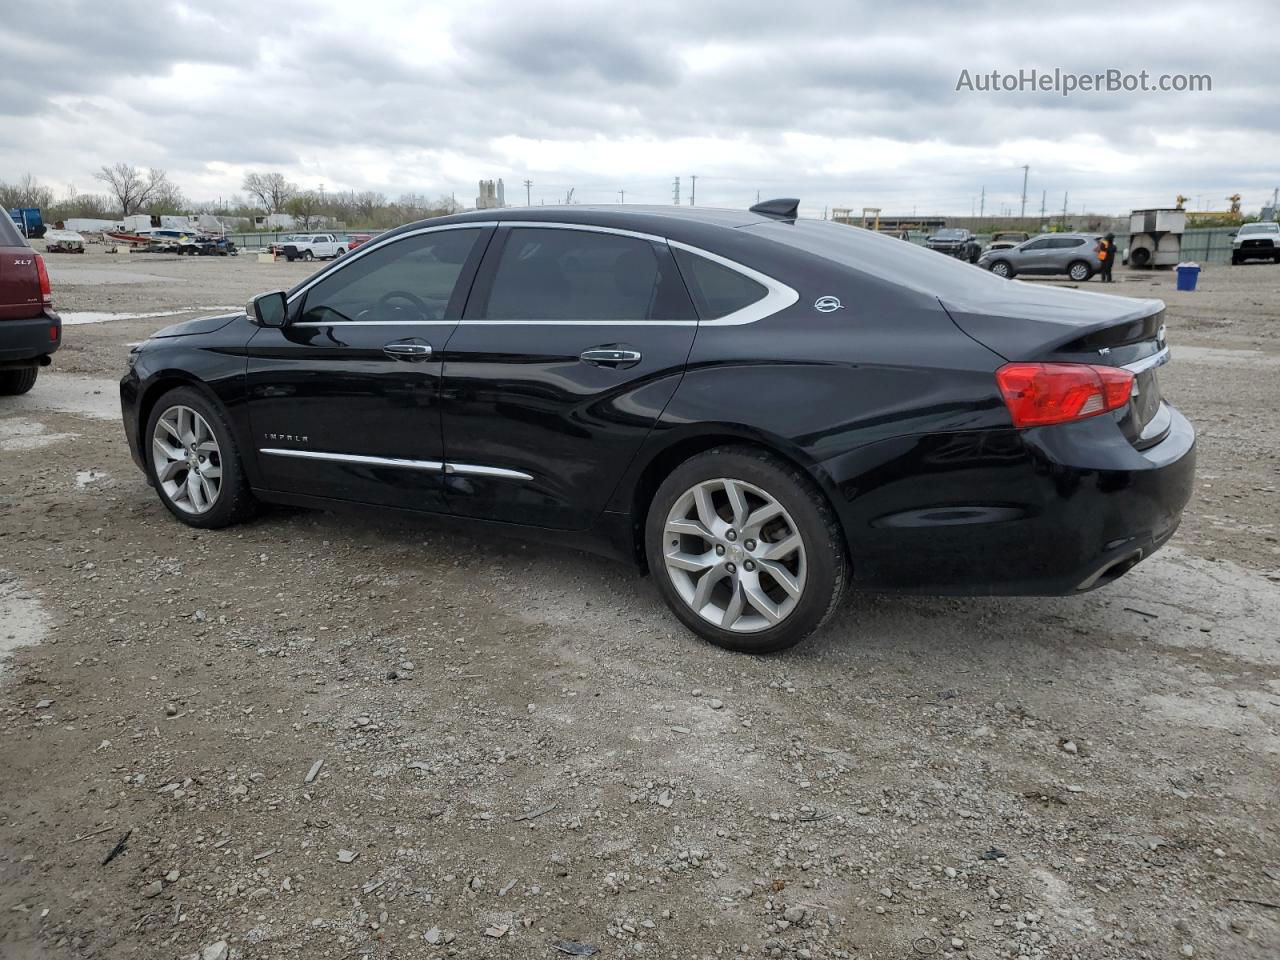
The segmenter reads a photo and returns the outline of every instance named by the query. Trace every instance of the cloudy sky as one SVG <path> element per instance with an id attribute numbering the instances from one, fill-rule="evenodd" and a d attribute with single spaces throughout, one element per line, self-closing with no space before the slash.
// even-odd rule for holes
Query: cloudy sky
<path id="1" fill-rule="evenodd" d="M 533 203 L 561 201 L 570 186 L 582 202 L 670 202 L 676 175 L 687 203 L 692 175 L 697 175 L 697 204 L 742 207 L 761 197 L 799 195 L 805 208 L 880 206 L 888 213 L 970 213 L 985 186 L 987 213 L 1018 206 L 1024 164 L 1029 165 L 1028 212 L 1047 206 L 1108 211 L 1171 203 L 1180 191 L 1195 209 L 1222 209 L 1233 192 L 1255 211 L 1280 183 L 1275 4 L 1129 3 L 881 3 L 731 0 L 652 0 L 642 3 L 349 0 L 220 0 L 190 4 L 165 0 L 34 0 L 0 21 L 0 181 L 31 172 L 58 192 L 99 190 L 91 172 L 114 160 L 164 168 L 193 201 L 236 195 L 246 170 L 279 170 L 304 187 L 442 194 L 473 204 L 479 177 L 505 179 L 508 202 L 522 201 L 527 177 Z M 957 92 L 960 75 L 1031 70 L 1088 73 L 1210 74 L 1211 92 Z"/>

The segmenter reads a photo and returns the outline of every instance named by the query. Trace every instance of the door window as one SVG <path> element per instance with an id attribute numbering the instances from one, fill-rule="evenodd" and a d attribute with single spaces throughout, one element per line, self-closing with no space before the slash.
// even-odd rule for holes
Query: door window
<path id="1" fill-rule="evenodd" d="M 507 238 L 491 284 L 484 317 L 495 320 L 620 321 L 672 319 L 664 314 L 671 309 L 664 294 L 673 280 L 669 254 L 649 240 L 593 231 L 546 228 L 513 228 Z"/>
<path id="2" fill-rule="evenodd" d="M 1020 250 L 1027 251 L 1048 249 L 1052 242 L 1051 237 L 1032 241 L 1022 246 Z"/>
<path id="3" fill-rule="evenodd" d="M 307 292 L 303 312 L 299 319 L 302 323 L 373 322 L 417 322 L 443 320 L 460 273 L 481 231 L 476 228 L 437 231 L 404 238 L 360 256 L 344 260 L 344 266 L 333 271 Z"/>

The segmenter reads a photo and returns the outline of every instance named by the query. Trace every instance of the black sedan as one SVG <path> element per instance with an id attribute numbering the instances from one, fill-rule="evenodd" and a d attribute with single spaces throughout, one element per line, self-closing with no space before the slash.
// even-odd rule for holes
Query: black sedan
<path id="1" fill-rule="evenodd" d="M 597 551 L 649 571 L 674 612 L 691 630 L 724 647 L 760 653 L 791 646 L 826 620 L 846 588 L 968 594 L 1068 594 L 1106 584 L 1160 547 L 1174 532 L 1193 485 L 1194 433 L 1188 421 L 1162 399 L 1156 371 L 1167 358 L 1161 302 L 1025 285 L 859 228 L 798 218 L 795 201 L 770 201 L 747 212 L 670 207 L 575 207 L 485 211 L 415 223 L 381 235 L 292 289 L 257 297 L 246 311 L 167 327 L 133 350 L 121 388 L 125 429 L 136 461 L 172 515 L 195 527 L 221 527 L 244 518 L 262 501 L 330 508 L 349 504 L 468 518 Z"/>

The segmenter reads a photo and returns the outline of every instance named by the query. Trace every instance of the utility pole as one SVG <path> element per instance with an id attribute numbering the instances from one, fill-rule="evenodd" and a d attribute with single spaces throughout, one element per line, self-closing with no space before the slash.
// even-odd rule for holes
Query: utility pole
<path id="1" fill-rule="evenodd" d="M 1047 190 L 1042 190 L 1042 202 L 1040 212 L 1040 219 L 1042 224 L 1043 224 L 1045 217 L 1047 197 Z"/>
<path id="2" fill-rule="evenodd" d="M 1064 198 L 1062 220 L 1062 226 L 1065 230 L 1068 206 L 1068 193 L 1064 191 Z"/>
<path id="3" fill-rule="evenodd" d="M 526 188 L 526 206 L 531 206 L 531 190 L 532 182 L 530 179 L 526 179 L 522 182 Z"/>
<path id="4" fill-rule="evenodd" d="M 690 205 L 696 205 L 696 185 L 697 175 L 691 175 Z"/>
<path id="5" fill-rule="evenodd" d="M 983 185 L 981 189 L 981 194 L 979 210 L 979 217 L 982 218 L 985 214 L 985 185 Z"/>
<path id="6" fill-rule="evenodd" d="M 620 200 L 620 203 L 625 203 L 625 189 L 620 189 L 618 192 Z"/>
<path id="7" fill-rule="evenodd" d="M 761 190 L 757 189 L 756 194 L 756 204 L 760 204 L 760 191 Z"/>
<path id="8" fill-rule="evenodd" d="M 673 179 L 673 204 L 678 206 L 680 203 L 680 179 L 678 176 Z"/>
<path id="9" fill-rule="evenodd" d="M 1024 179 L 1021 197 L 1021 207 L 1020 218 L 1025 218 L 1026 194 L 1029 169 L 1029 165 L 1023 165 L 1024 175 Z"/>

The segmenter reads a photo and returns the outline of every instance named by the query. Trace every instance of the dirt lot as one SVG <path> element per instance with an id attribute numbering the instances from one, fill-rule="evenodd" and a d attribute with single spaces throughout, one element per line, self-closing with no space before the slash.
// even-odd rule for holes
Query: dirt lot
<path id="1" fill-rule="evenodd" d="M 1196 294 L 1176 293 L 1169 273 L 1126 275 L 1115 293 L 1166 298 L 1175 360 L 1162 374 L 1164 389 L 1200 429 L 1198 492 L 1172 545 L 1112 586 L 1078 598 L 1042 600 L 853 597 L 830 628 L 787 656 L 733 656 L 692 639 L 665 611 L 652 585 L 625 568 L 534 544 L 440 530 L 437 525 L 275 510 L 233 531 L 197 532 L 173 522 L 131 463 L 120 427 L 115 386 L 128 347 L 157 327 L 300 279 L 309 265 L 93 255 L 49 258 L 61 310 L 174 314 L 67 326 L 64 349 L 28 397 L 0 399 L 0 868 L 0 958 L 344 957 L 555 957 L 589 944 L 606 957 L 1275 957 L 1280 954 L 1280 303 L 1280 266 L 1209 267 Z"/>

